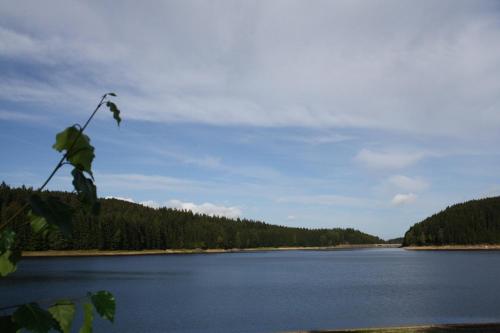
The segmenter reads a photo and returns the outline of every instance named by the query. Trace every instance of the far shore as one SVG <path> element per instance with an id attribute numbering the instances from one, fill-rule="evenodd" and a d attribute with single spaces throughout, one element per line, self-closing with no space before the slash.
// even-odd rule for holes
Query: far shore
<path id="1" fill-rule="evenodd" d="M 343 244 L 343 245 L 324 247 L 270 247 L 252 248 L 240 249 L 236 248 L 232 249 L 176 249 L 154 250 L 99 250 L 95 249 L 91 250 L 58 250 L 36 251 L 22 251 L 22 257 L 74 257 L 97 256 L 125 256 L 148 255 L 188 254 L 207 254 L 228 253 L 251 252 L 276 251 L 290 251 L 299 250 L 322 251 L 348 249 L 377 248 L 390 248 L 399 247 L 399 244 Z"/>
<path id="2" fill-rule="evenodd" d="M 444 324 L 426 325 L 404 326 L 397 327 L 375 328 L 349 329 L 320 330 L 306 331 L 297 331 L 292 333 L 367 333 L 435 333 L 458 332 L 476 332 L 489 333 L 500 332 L 500 323 L 472 323 L 468 324 Z"/>
<path id="3" fill-rule="evenodd" d="M 403 247 L 407 250 L 426 251 L 473 251 L 496 250 L 500 250 L 500 244 L 480 244 L 476 245 L 444 245 L 422 246 L 413 246 Z"/>

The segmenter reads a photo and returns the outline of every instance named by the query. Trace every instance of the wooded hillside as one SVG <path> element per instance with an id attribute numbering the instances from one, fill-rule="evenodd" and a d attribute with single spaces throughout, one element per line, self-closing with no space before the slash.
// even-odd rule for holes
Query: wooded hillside
<path id="1" fill-rule="evenodd" d="M 17 236 L 18 246 L 25 250 L 101 249 L 114 250 L 220 248 L 242 248 L 292 246 L 329 246 L 341 244 L 357 244 L 384 243 L 380 238 L 352 229 L 315 229 L 295 228 L 273 225 L 257 221 L 242 219 L 235 220 L 222 217 L 215 217 L 167 208 L 155 209 L 124 201 L 113 199 L 100 199 L 101 205 L 100 213 L 97 217 L 86 215 L 78 210 L 73 221 L 72 238 L 66 239 L 59 232 L 51 233 L 50 237 L 33 236 L 26 215 L 17 217 L 14 226 Z M 2 182 L 0 186 L 0 216 L 3 220 L 15 213 L 25 202 L 33 190 L 28 188 L 11 188 Z M 42 196 L 56 196 L 77 209 L 78 201 L 73 193 L 62 192 L 44 192 Z"/>
<path id="2" fill-rule="evenodd" d="M 467 245 L 472 244 L 500 244 L 500 197 L 493 197 L 478 200 L 474 200 L 448 207 L 444 210 L 412 226 L 406 233 L 404 239 L 403 246 L 418 245 L 444 245 L 463 244 Z"/>

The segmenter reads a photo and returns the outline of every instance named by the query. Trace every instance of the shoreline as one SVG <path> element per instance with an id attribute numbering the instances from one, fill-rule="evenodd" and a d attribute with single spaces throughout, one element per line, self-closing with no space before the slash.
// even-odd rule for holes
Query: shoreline
<path id="1" fill-rule="evenodd" d="M 479 245 L 443 245 L 421 246 L 412 246 L 402 247 L 406 250 L 417 251 L 500 251 L 500 244 L 481 244 Z"/>
<path id="2" fill-rule="evenodd" d="M 82 257 L 105 256 L 130 256 L 153 255 L 168 255 L 191 254 L 212 254 L 235 253 L 278 251 L 318 251 L 341 250 L 357 249 L 376 248 L 400 248 L 410 251 L 500 251 L 500 244 L 464 245 L 451 245 L 411 246 L 403 247 L 399 244 L 345 244 L 341 245 L 320 247 L 322 246 L 308 247 L 270 247 L 248 248 L 241 249 L 237 248 L 227 249 L 174 249 L 136 250 L 100 250 L 96 249 L 82 250 L 56 250 L 34 251 L 23 251 L 21 256 L 25 258 L 48 257 Z"/>
<path id="3" fill-rule="evenodd" d="M 176 249 L 154 250 L 99 250 L 95 249 L 91 250 L 57 250 L 35 251 L 23 251 L 21 256 L 25 258 L 48 257 L 82 257 L 105 256 L 123 256 L 158 255 L 185 254 L 210 254 L 233 253 L 255 252 L 278 251 L 296 251 L 300 250 L 315 251 L 324 251 L 333 250 L 352 249 L 375 248 L 392 248 L 399 247 L 399 245 L 389 244 L 347 244 L 343 245 L 324 247 L 263 247 L 259 248 L 233 249 Z"/>
<path id="4" fill-rule="evenodd" d="M 379 333 L 413 333 L 411 332 L 427 333 L 462 332 L 481 332 L 485 333 L 496 332 L 500 332 L 500 323 L 466 323 L 462 324 L 440 324 L 418 325 L 400 326 L 392 327 L 370 328 L 344 329 L 322 330 L 299 331 L 291 332 L 289 333 L 325 333 L 329 332 L 334 333 L 354 333 L 358 332 L 360 333 L 364 332 Z"/>

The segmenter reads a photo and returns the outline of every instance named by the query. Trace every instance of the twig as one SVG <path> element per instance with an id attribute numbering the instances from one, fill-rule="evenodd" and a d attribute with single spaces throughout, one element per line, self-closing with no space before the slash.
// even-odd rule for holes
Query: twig
<path id="1" fill-rule="evenodd" d="M 65 163 L 64 161 L 68 158 L 69 154 L 74 152 L 71 151 L 82 134 L 99 109 L 103 104 L 108 94 L 104 94 L 91 115 L 90 116 L 85 123 L 83 127 L 81 127 L 77 124 L 80 128 L 78 133 L 70 147 L 62 157 L 57 164 L 48 177 L 44 182 L 35 192 L 41 192 L 51 180 L 57 172 Z M 0 224 L 0 231 L 6 227 L 20 214 L 28 207 L 29 207 L 29 203 L 25 203 L 21 208 L 2 224 Z"/>

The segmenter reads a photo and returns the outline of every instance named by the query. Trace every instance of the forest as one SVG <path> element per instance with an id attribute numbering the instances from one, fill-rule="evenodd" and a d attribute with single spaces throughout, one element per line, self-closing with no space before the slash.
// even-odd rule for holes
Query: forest
<path id="1" fill-rule="evenodd" d="M 389 239 L 385 242 L 388 244 L 402 244 L 404 239 L 403 237 L 396 237 L 398 238 Z"/>
<path id="2" fill-rule="evenodd" d="M 258 221 L 243 219 L 231 219 L 223 217 L 215 217 L 167 208 L 156 209 L 137 204 L 115 199 L 100 199 L 100 213 L 96 215 L 88 214 L 78 208 L 79 203 L 75 193 L 43 191 L 40 195 L 44 197 L 55 196 L 75 209 L 70 237 L 65 238 L 59 231 L 34 235 L 29 224 L 27 215 L 19 215 L 14 222 L 14 229 L 17 235 L 17 247 L 23 250 L 79 250 L 90 249 L 113 250 L 170 249 L 216 249 L 297 246 L 331 246 L 343 244 L 364 244 L 385 243 L 382 239 L 350 228 L 318 229 L 297 228 L 274 225 Z M 0 186 L 0 217 L 3 221 L 24 205 L 33 189 L 24 187 L 13 188 L 3 183 Z"/>
<path id="3" fill-rule="evenodd" d="M 404 237 L 403 246 L 419 245 L 461 245 L 484 244 L 500 244 L 500 197 L 492 197 L 483 199 L 469 201 L 451 206 L 436 214 L 412 226 L 406 233 Z"/>

